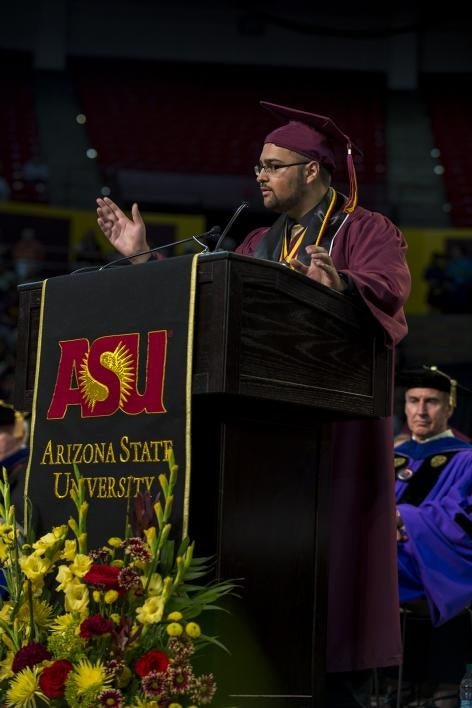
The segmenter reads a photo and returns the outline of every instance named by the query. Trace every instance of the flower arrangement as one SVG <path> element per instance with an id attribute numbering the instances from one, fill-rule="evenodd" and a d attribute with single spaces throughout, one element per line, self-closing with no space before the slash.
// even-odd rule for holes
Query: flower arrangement
<path id="1" fill-rule="evenodd" d="M 83 480 L 77 468 L 72 496 L 77 516 L 38 539 L 23 539 L 17 526 L 6 475 L 0 486 L 0 563 L 3 574 L 3 599 L 0 609 L 0 704 L 12 708 L 33 708 L 37 706 L 95 708 L 195 708 L 212 703 L 216 690 L 215 678 L 211 673 L 198 674 L 193 658 L 211 643 L 224 648 L 217 638 L 205 635 L 197 617 L 205 610 L 222 609 L 216 604 L 222 596 L 233 593 L 234 583 L 213 581 L 204 585 L 195 583 L 210 571 L 210 558 L 194 558 L 194 544 L 185 538 L 178 549 L 170 537 L 170 518 L 178 468 L 171 452 L 168 473 L 159 475 L 160 493 L 154 505 L 146 495 L 138 496 L 123 539 L 111 537 L 103 547 L 88 552 L 86 522 L 88 509 Z"/>

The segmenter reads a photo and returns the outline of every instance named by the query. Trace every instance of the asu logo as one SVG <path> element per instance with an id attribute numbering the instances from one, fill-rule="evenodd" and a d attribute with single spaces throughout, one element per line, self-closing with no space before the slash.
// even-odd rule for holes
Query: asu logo
<path id="1" fill-rule="evenodd" d="M 59 341 L 61 352 L 53 395 L 47 414 L 47 419 L 63 419 L 69 406 L 80 406 L 81 416 L 87 418 L 109 416 L 120 410 L 129 415 L 135 415 L 141 413 L 166 413 L 163 397 L 167 348 L 167 330 L 148 331 L 147 344 L 147 353 L 144 371 L 144 389 L 142 393 L 138 391 L 138 380 L 140 341 L 140 335 L 136 333 L 111 335 L 99 338 L 91 343 L 87 338 Z"/>

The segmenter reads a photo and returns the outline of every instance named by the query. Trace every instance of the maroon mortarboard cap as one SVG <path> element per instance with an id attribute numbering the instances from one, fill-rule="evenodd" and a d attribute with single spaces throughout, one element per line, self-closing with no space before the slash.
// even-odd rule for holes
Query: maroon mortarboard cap
<path id="1" fill-rule="evenodd" d="M 332 173 L 336 169 L 335 154 L 336 144 L 346 149 L 346 157 L 350 186 L 349 198 L 344 208 L 345 212 L 352 212 L 357 204 L 357 180 L 352 155 L 352 149 L 360 151 L 329 117 L 324 116 L 264 101 L 260 101 L 261 106 L 289 122 L 270 132 L 264 139 L 264 143 L 271 143 L 300 154 L 312 160 L 316 160 Z"/>

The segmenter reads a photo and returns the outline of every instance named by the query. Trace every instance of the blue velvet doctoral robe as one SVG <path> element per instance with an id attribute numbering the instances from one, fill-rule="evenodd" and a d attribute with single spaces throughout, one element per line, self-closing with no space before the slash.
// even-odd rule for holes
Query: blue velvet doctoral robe
<path id="1" fill-rule="evenodd" d="M 472 602 L 472 445 L 453 437 L 443 437 L 430 442 L 420 443 L 408 441 L 395 448 L 396 486 L 397 507 L 404 522 L 407 539 L 398 543 L 399 585 L 401 603 L 425 599 L 428 605 L 433 626 L 440 625 L 459 613 Z"/>

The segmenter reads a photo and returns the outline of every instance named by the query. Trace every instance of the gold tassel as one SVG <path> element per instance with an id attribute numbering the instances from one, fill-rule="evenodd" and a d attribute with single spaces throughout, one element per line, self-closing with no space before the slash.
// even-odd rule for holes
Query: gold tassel
<path id="1" fill-rule="evenodd" d="M 349 180 L 350 192 L 348 200 L 344 207 L 343 211 L 347 213 L 352 213 L 356 208 L 358 200 L 358 190 L 357 177 L 353 158 L 351 145 L 349 143 L 347 150 L 347 157 L 346 157 Z"/>

